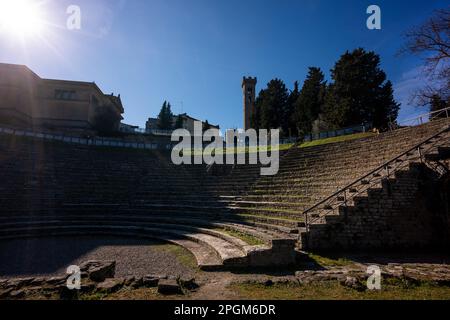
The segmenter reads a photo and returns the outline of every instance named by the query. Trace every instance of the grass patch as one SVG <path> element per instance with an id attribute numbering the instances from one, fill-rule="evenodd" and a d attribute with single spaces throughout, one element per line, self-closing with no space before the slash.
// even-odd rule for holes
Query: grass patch
<path id="1" fill-rule="evenodd" d="M 195 257 L 191 252 L 184 248 L 180 246 L 172 244 L 162 244 L 155 246 L 156 249 L 170 253 L 174 255 L 178 261 L 180 263 L 183 265 L 192 269 L 196 269 L 197 271 L 198 267 L 197 262 Z"/>
<path id="2" fill-rule="evenodd" d="M 299 146 L 301 148 L 311 147 L 316 146 L 328 144 L 332 143 L 348 141 L 358 139 L 370 137 L 375 135 L 375 134 L 371 132 L 367 132 L 365 133 L 361 133 L 355 134 L 336 137 L 322 139 L 304 143 Z"/>
<path id="3" fill-rule="evenodd" d="M 256 214 L 252 214 L 248 213 L 250 214 L 238 214 L 238 216 L 245 218 L 253 218 L 251 217 L 264 219 L 271 220 L 275 220 L 273 221 L 279 220 L 286 221 L 294 223 L 298 222 L 302 222 L 304 221 L 304 217 L 300 215 L 299 216 L 298 218 L 294 218 L 290 216 L 275 216 Z"/>
<path id="4" fill-rule="evenodd" d="M 309 253 L 307 256 L 317 264 L 325 267 L 338 266 L 345 266 L 353 264 L 353 262 L 352 261 L 345 258 L 339 258 L 335 259 L 330 257 L 326 257 L 315 254 Z"/>
<path id="5" fill-rule="evenodd" d="M 315 282 L 307 285 L 285 284 L 276 284 L 270 287 L 259 284 L 244 283 L 242 284 L 232 284 L 229 288 L 237 293 L 241 299 L 256 300 L 435 300 L 446 300 L 450 299 L 450 287 L 446 286 L 439 286 L 432 283 L 425 283 L 413 285 L 387 281 L 382 282 L 382 289 L 371 291 L 359 291 L 343 286 L 338 281 Z"/>
<path id="6" fill-rule="evenodd" d="M 221 232 L 222 232 L 231 236 L 239 239 L 245 242 L 250 245 L 261 245 L 266 244 L 262 240 L 258 238 L 253 236 L 236 230 L 224 228 L 217 228 L 214 230 Z"/>
<path id="7" fill-rule="evenodd" d="M 80 300 L 91 300 L 95 301 L 102 300 L 132 300 L 136 301 L 153 300 L 169 300 L 186 299 L 186 296 L 182 295 L 165 296 L 158 293 L 156 288 L 141 288 L 137 289 L 129 288 L 124 288 L 114 293 L 106 294 L 96 293 L 80 295 Z"/>
<path id="8" fill-rule="evenodd" d="M 261 207 L 259 208 L 249 208 L 249 210 L 255 210 L 256 212 L 260 210 L 262 211 L 266 210 L 268 211 L 279 212 L 283 212 L 290 213 L 290 214 L 302 216 L 302 212 L 298 210 L 287 209 L 283 208 L 273 207 Z"/>
<path id="9" fill-rule="evenodd" d="M 217 155 L 235 154 L 233 153 L 239 154 L 246 153 L 244 154 L 252 153 L 274 151 L 285 151 L 291 148 L 294 144 L 281 144 L 283 145 L 274 146 L 274 149 L 270 146 L 259 146 L 245 147 L 227 148 L 225 147 L 221 149 L 219 147 L 216 151 Z M 191 149 L 185 151 L 185 155 L 203 155 L 204 149 Z"/>
<path id="10" fill-rule="evenodd" d="M 80 293 L 79 300 L 92 301 L 102 300 L 108 297 L 108 294 L 103 292 L 93 292 L 95 293 L 81 294 Z"/>

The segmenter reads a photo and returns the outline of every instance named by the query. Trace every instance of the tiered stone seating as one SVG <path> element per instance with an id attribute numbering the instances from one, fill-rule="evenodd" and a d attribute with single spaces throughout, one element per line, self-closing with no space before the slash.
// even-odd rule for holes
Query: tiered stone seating
<path id="1" fill-rule="evenodd" d="M 262 216 L 283 217 L 301 221 L 304 217 L 302 213 L 307 209 L 355 180 L 432 136 L 444 127 L 450 124 L 447 118 L 417 127 L 405 128 L 371 137 L 362 139 L 307 148 L 294 148 L 281 160 L 279 173 L 272 177 L 264 177 L 256 181 L 245 195 L 235 197 L 234 201 L 229 203 L 235 205 L 237 212 L 244 213 L 252 212 Z"/>
<path id="2" fill-rule="evenodd" d="M 0 238 L 62 234 L 81 234 L 92 233 L 131 234 L 164 239 L 178 243 L 183 242 L 196 256 L 200 266 L 206 268 L 217 266 L 263 265 L 270 261 L 274 251 L 287 253 L 288 262 L 279 257 L 280 264 L 293 263 L 295 240 L 278 233 L 277 227 L 261 229 L 245 224 L 246 216 L 233 216 L 219 196 L 207 181 L 221 179 L 208 176 L 205 166 L 174 166 L 170 160 L 170 154 L 166 152 L 107 149 L 53 143 L 0 135 L 0 170 L 7 183 L 2 184 L 0 199 L 2 210 L 0 221 Z M 225 230 L 231 230 L 253 236 L 260 240 L 261 245 L 252 246 L 239 239 L 228 234 Z M 222 187 L 232 190 L 238 186 L 235 182 L 231 181 Z"/>
<path id="3" fill-rule="evenodd" d="M 0 173 L 3 182 L 0 186 L 0 238 L 31 237 L 51 235 L 108 234 L 158 238 L 180 244 L 192 251 L 201 267 L 242 266 L 286 265 L 295 262 L 294 246 L 304 225 L 303 211 L 347 184 L 433 135 L 450 121 L 443 120 L 412 128 L 406 128 L 368 138 L 307 148 L 292 148 L 281 156 L 279 173 L 272 177 L 260 177 L 258 165 L 226 166 L 220 175 L 209 172 L 206 165 L 177 166 L 171 163 L 169 151 L 115 149 L 81 146 L 6 135 L 0 135 Z M 260 245 L 248 245 L 238 233 L 254 238 Z"/>

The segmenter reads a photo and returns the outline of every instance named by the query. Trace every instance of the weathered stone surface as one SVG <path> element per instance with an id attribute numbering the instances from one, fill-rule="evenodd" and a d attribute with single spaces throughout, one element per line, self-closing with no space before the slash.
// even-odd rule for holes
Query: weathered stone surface
<path id="1" fill-rule="evenodd" d="M 96 288 L 96 284 L 91 282 L 87 283 L 84 283 L 82 282 L 80 290 L 81 292 L 85 293 L 94 291 Z"/>
<path id="2" fill-rule="evenodd" d="M 68 276 L 58 276 L 54 277 L 47 278 L 45 282 L 50 285 L 58 285 L 65 284 L 67 280 Z"/>
<path id="3" fill-rule="evenodd" d="M 78 299 L 79 294 L 78 290 L 71 290 L 64 285 L 61 285 L 58 287 L 60 299 L 63 300 L 74 300 Z"/>
<path id="4" fill-rule="evenodd" d="M 102 261 L 93 260 L 83 263 L 80 267 L 81 272 L 85 274 L 92 280 L 97 282 L 101 282 L 106 281 L 104 280 L 108 278 L 112 278 L 115 276 L 115 272 L 116 262 L 114 261 Z"/>
<path id="5" fill-rule="evenodd" d="M 124 285 L 126 286 L 130 286 L 135 282 L 136 278 L 133 276 L 129 276 L 125 278 L 124 281 Z"/>
<path id="6" fill-rule="evenodd" d="M 104 292 L 111 293 L 115 292 L 121 289 L 124 283 L 124 279 L 118 279 L 110 278 L 108 279 L 107 279 L 97 285 L 97 289 Z"/>
<path id="7" fill-rule="evenodd" d="M 374 185 L 367 192 L 352 199 L 346 199 L 351 203 L 348 207 L 340 206 L 332 215 L 325 214 L 322 221 L 310 225 L 306 243 L 302 244 L 302 248 L 307 250 L 336 249 L 347 249 L 351 250 L 373 248 L 381 249 L 392 248 L 415 248 L 432 246 L 438 247 L 449 241 L 440 235 L 450 227 L 444 219 L 440 222 L 444 225 L 438 228 L 435 219 L 439 214 L 429 207 L 430 201 L 435 201 L 434 194 L 439 193 L 440 184 L 435 181 L 435 175 L 425 165 L 417 163 L 411 163 L 402 171 L 397 171 L 390 180 L 385 180 L 380 186 Z"/>
<path id="8" fill-rule="evenodd" d="M 158 293 L 165 295 L 170 295 L 183 294 L 182 290 L 180 286 L 176 280 L 172 279 L 162 279 L 159 281 L 158 288 Z"/>
<path id="9" fill-rule="evenodd" d="M 0 298 L 4 298 L 8 297 L 11 292 L 14 291 L 14 288 L 7 288 L 9 289 L 0 290 Z"/>
<path id="10" fill-rule="evenodd" d="M 361 284 L 361 283 L 356 277 L 348 276 L 344 278 L 346 279 L 341 279 L 340 283 L 344 286 L 357 290 L 362 291 L 366 288 Z"/>
<path id="11" fill-rule="evenodd" d="M 15 298 L 21 298 L 25 296 L 25 291 L 23 290 L 14 290 L 9 293 L 9 296 L 14 299 Z"/>
<path id="12" fill-rule="evenodd" d="M 139 278 L 137 278 L 129 285 L 133 288 L 139 288 L 143 286 L 143 278 L 141 277 Z"/>
<path id="13" fill-rule="evenodd" d="M 30 277 L 31 278 L 22 278 L 12 279 L 7 282 L 6 286 L 7 288 L 12 287 L 16 288 L 14 289 L 19 289 L 23 287 L 24 286 L 28 285 L 35 279 Z"/>
<path id="14" fill-rule="evenodd" d="M 1 280 L 0 281 L 0 288 L 2 288 L 6 287 L 6 286 L 8 282 L 8 281 L 7 279 L 3 279 Z"/>
<path id="15" fill-rule="evenodd" d="M 142 280 L 142 285 L 145 287 L 157 287 L 160 279 L 146 276 Z"/>
<path id="16" fill-rule="evenodd" d="M 263 284 L 268 287 L 273 286 L 274 284 L 273 280 L 269 279 L 265 280 Z"/>
<path id="17" fill-rule="evenodd" d="M 395 278 L 404 279 L 412 281 L 430 281 L 438 283 L 436 284 L 446 285 L 450 283 L 450 265 L 412 264 L 389 264 L 386 266 L 380 266 L 382 278 Z M 367 272 L 367 266 L 360 264 L 351 265 L 342 267 L 334 267 L 324 270 L 313 271 L 309 270 L 305 271 L 296 271 L 295 276 L 300 283 L 308 283 L 318 281 L 323 281 L 338 280 L 342 284 L 349 287 L 360 288 L 362 282 L 366 280 L 370 276 Z M 355 279 L 358 283 L 355 287 Z"/>
<path id="18" fill-rule="evenodd" d="M 199 287 L 197 283 L 196 284 L 195 279 L 196 278 L 183 276 L 178 279 L 178 282 L 182 288 L 184 288 L 188 290 L 194 290 L 198 288 Z"/>
<path id="19" fill-rule="evenodd" d="M 41 278 L 37 278 L 33 279 L 30 283 L 30 285 L 35 286 L 39 286 L 43 285 L 46 281 L 46 279 L 42 277 Z"/>

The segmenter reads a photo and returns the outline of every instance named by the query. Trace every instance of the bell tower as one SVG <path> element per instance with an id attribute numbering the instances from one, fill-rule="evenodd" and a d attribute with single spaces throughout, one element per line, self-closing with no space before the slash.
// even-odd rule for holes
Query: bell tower
<path id="1" fill-rule="evenodd" d="M 251 117 L 255 114 L 256 110 L 255 111 L 256 90 L 257 78 L 246 77 L 244 75 L 242 85 L 243 92 L 244 126 L 244 130 L 251 129 Z"/>

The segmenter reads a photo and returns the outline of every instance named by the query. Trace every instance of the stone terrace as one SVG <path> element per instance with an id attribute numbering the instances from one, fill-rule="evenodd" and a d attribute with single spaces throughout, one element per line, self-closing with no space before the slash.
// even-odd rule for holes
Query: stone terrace
<path id="1" fill-rule="evenodd" d="M 209 173 L 205 165 L 177 166 L 171 164 L 169 152 L 112 149 L 81 146 L 4 135 L 0 135 L 0 174 L 3 178 L 0 187 L 0 238 L 4 239 L 50 235 L 81 235 L 104 234 L 158 238 L 180 244 L 193 252 L 201 268 L 248 266 L 285 265 L 295 263 L 295 245 L 299 238 L 299 232 L 304 226 L 303 211 L 347 184 L 433 135 L 448 124 L 449 120 L 441 120 L 417 127 L 407 128 L 364 139 L 306 148 L 293 148 L 281 155 L 280 172 L 274 177 L 259 177 L 259 166 L 254 165 L 219 168 L 219 174 Z M 253 245 L 248 244 L 248 237 L 255 240 Z"/>

